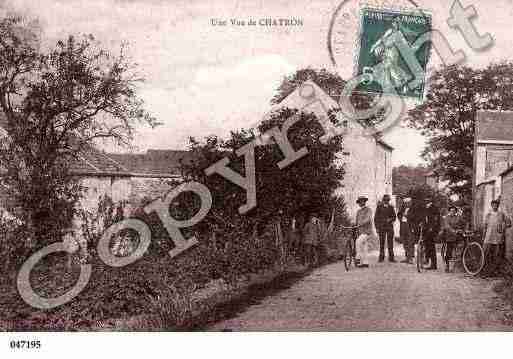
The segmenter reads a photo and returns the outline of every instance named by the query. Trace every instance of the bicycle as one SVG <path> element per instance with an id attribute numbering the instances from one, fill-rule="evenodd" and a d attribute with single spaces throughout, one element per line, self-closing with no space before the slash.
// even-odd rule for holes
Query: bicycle
<path id="1" fill-rule="evenodd" d="M 351 230 L 351 235 L 349 239 L 345 241 L 344 248 L 344 252 L 342 257 L 346 271 L 349 271 L 350 267 L 352 263 L 356 266 L 356 240 L 358 232 L 358 226 L 342 226 L 341 229 L 344 230 Z"/>
<path id="2" fill-rule="evenodd" d="M 456 231 L 460 238 L 456 243 L 453 253 L 456 257 L 456 259 L 451 259 L 457 262 L 461 262 L 466 273 L 472 276 L 479 274 L 483 268 L 485 263 L 484 252 L 483 248 L 479 241 L 474 239 L 476 234 L 473 231 L 463 230 Z M 445 259 L 445 255 L 447 250 L 447 242 L 444 241 L 441 249 L 442 259 Z"/>

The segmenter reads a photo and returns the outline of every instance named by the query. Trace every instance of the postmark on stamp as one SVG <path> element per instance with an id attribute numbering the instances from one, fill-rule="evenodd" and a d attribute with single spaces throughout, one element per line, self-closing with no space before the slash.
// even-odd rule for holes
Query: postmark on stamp
<path id="1" fill-rule="evenodd" d="M 431 15 L 424 11 L 392 10 L 367 7 L 363 7 L 360 11 L 359 47 L 357 53 L 356 76 L 365 75 L 365 80 L 358 85 L 357 91 L 370 93 L 387 94 L 394 94 L 404 97 L 422 100 L 425 87 L 425 73 L 430 53 L 430 42 L 422 41 L 417 44 L 416 40 L 420 37 L 431 32 L 432 24 Z"/>

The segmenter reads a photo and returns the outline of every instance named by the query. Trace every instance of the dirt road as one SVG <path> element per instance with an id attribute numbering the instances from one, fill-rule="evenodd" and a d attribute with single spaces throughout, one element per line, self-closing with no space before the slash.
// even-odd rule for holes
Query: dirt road
<path id="1" fill-rule="evenodd" d="M 260 299 L 257 303 L 249 304 L 231 318 L 208 326 L 205 330 L 262 331 L 294 331 L 307 330 L 342 331 L 437 330 L 512 330 L 502 320 L 506 306 L 492 290 L 495 281 L 476 278 L 470 278 L 461 273 L 444 273 L 439 264 L 439 270 L 417 273 L 414 265 L 395 263 L 378 263 L 375 252 L 369 269 L 354 269 L 346 273 L 342 261 L 315 270 L 287 288 Z"/>

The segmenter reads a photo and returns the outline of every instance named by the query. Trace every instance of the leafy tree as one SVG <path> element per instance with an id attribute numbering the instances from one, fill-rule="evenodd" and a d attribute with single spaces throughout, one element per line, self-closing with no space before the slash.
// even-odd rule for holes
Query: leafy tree
<path id="1" fill-rule="evenodd" d="M 345 86 L 347 82 L 337 74 L 328 71 L 324 69 L 305 68 L 297 71 L 295 73 L 285 77 L 279 87 L 276 94 L 271 101 L 272 104 L 277 104 L 282 101 L 298 87 L 305 82 L 309 80 L 313 81 L 331 97 L 338 102 Z M 366 109 L 370 108 L 376 98 L 375 96 L 357 92 L 351 94 L 351 102 L 356 109 Z M 381 121 L 383 112 L 381 111 L 376 115 L 362 121 L 363 125 L 371 125 Z"/>
<path id="2" fill-rule="evenodd" d="M 443 180 L 448 180 L 450 189 L 468 202 L 471 196 L 472 187 L 473 147 L 476 111 L 492 109 L 499 110 L 513 110 L 513 63 L 509 62 L 491 63 L 485 69 L 473 69 L 469 67 L 456 65 L 444 67 L 434 73 L 430 78 L 430 86 L 425 102 L 409 111 L 408 121 L 410 126 L 419 130 L 429 139 L 422 155 L 436 171 L 441 174 Z"/>
<path id="3" fill-rule="evenodd" d="M 110 139 L 120 144 L 129 144 L 134 134 L 134 127 L 137 122 L 156 125 L 156 121 L 143 108 L 143 102 L 136 96 L 136 86 L 141 80 L 135 72 L 135 67 L 126 56 L 124 46 L 118 55 L 113 55 L 100 48 L 92 36 L 85 36 L 79 39 L 69 36 L 47 52 L 40 51 L 36 34 L 24 26 L 21 18 L 9 17 L 0 20 L 0 110 L 5 122 L 3 127 L 7 134 L 0 149 L 0 164 L 3 170 L 1 181 L 12 201 L 11 210 L 22 222 L 30 238 L 38 241 L 57 240 L 69 223 L 74 214 L 74 205 L 80 196 L 81 187 L 70 171 L 72 165 L 84 151 L 88 151 L 99 140 Z"/>
<path id="4" fill-rule="evenodd" d="M 282 101 L 304 82 L 311 80 L 315 82 L 319 86 L 335 100 L 338 101 L 338 97 L 342 91 L 346 83 L 338 74 L 330 72 L 324 69 L 305 68 L 297 71 L 295 73 L 285 77 L 279 87 L 278 87 L 276 95 L 272 98 L 271 102 L 274 104 L 278 104 Z"/>
<path id="5" fill-rule="evenodd" d="M 342 141 L 340 137 L 333 138 L 326 144 L 321 143 L 320 138 L 325 132 L 313 114 L 300 114 L 300 120 L 289 129 L 288 134 L 291 143 L 295 149 L 306 147 L 309 153 L 282 170 L 276 164 L 283 159 L 283 154 L 277 144 L 273 143 L 255 147 L 257 206 L 246 214 L 240 215 L 237 210 L 246 200 L 246 194 L 244 190 L 218 175 L 206 176 L 203 170 L 223 157 L 230 158 L 230 167 L 240 173 L 244 173 L 244 157 L 235 155 L 235 150 L 255 139 L 255 133 L 262 133 L 275 126 L 281 127 L 290 116 L 297 114 L 297 110 L 283 109 L 274 113 L 256 129 L 242 130 L 233 132 L 227 141 L 214 136 L 209 137 L 202 143 L 192 138 L 190 145 L 197 161 L 191 165 L 184 165 L 184 173 L 188 179 L 204 182 L 213 194 L 213 208 L 202 223 L 207 226 L 215 223 L 225 227 L 227 223 L 249 231 L 257 225 L 268 223 L 279 217 L 290 220 L 314 212 L 318 213 L 328 222 L 332 209 L 336 208 L 337 221 L 343 221 L 345 215 L 343 201 L 332 196 L 334 190 L 340 186 L 344 171 L 335 165 L 335 154 L 341 150 Z M 194 211 L 193 206 L 187 205 L 190 210 Z"/>

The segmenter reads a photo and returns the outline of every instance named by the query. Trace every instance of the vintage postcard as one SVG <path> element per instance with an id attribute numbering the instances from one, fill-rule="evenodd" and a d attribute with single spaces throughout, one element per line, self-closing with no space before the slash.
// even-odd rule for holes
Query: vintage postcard
<path id="1" fill-rule="evenodd" d="M 151 331 L 173 345 L 169 332 L 425 332 L 512 331 L 513 323 L 513 49 L 511 43 L 512 3 L 505 0 L 392 0 L 198 1 L 134 0 L 4 0 L 0 4 L 0 330 L 5 332 L 7 354 L 22 352 L 41 353 L 55 346 L 43 332 L 122 332 Z M 129 352 L 146 347 L 129 338 L 124 346 Z M 367 336 L 361 346 L 347 345 L 366 354 Z M 279 346 L 297 349 L 311 341 Z M 189 346 L 211 349 L 203 341 Z M 105 348 L 81 343 L 80 348 Z"/>

